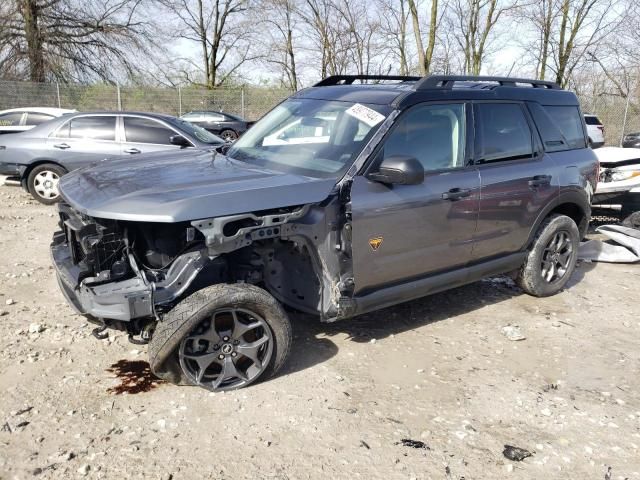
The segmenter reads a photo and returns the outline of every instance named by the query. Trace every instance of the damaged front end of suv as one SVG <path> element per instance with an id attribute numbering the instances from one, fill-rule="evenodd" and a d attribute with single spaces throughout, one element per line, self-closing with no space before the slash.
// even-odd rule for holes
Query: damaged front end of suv
<path id="1" fill-rule="evenodd" d="M 334 226 L 323 222 L 326 206 L 321 214 L 315 206 L 303 205 L 171 224 L 123 221 L 94 218 L 81 214 L 65 203 L 59 205 L 60 230 L 54 234 L 51 252 L 59 274 L 59 282 L 64 294 L 77 311 L 102 326 L 124 330 L 148 340 L 156 322 L 182 298 L 208 285 L 223 283 L 241 283 L 265 285 L 274 296 L 287 305 L 311 313 L 324 312 L 323 317 L 327 321 L 345 316 L 335 295 L 322 295 L 327 290 L 334 290 L 342 283 L 334 255 L 327 255 L 329 247 L 335 252 L 341 241 Z"/>
<path id="2" fill-rule="evenodd" d="M 349 196 L 338 180 L 377 129 L 347 113 L 348 102 L 290 101 L 271 112 L 272 122 L 260 122 L 227 152 L 186 151 L 138 158 L 135 165 L 122 161 L 73 172 L 62 179 L 60 187 L 64 201 L 59 205 L 60 229 L 54 236 L 51 251 L 61 288 L 69 303 L 80 313 L 98 325 L 93 334 L 100 339 L 107 328 L 124 330 L 135 343 L 149 343 L 152 371 L 177 383 L 195 384 L 214 390 L 237 388 L 249 384 L 268 370 L 273 374 L 285 360 L 291 339 L 290 322 L 281 305 L 319 316 L 325 322 L 354 315 Z M 293 147 L 299 159 L 301 147 L 328 148 L 328 124 L 340 125 L 351 137 L 326 154 L 343 160 L 314 163 L 310 156 L 305 166 L 280 161 Z M 362 146 L 354 150 L 353 136 L 364 134 Z M 270 159 L 260 154 L 258 147 L 275 154 Z"/>

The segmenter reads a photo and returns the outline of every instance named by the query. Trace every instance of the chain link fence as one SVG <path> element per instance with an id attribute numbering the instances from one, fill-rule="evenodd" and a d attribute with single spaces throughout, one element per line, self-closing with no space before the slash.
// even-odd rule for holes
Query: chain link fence
<path id="1" fill-rule="evenodd" d="M 210 89 L 194 87 L 173 88 L 149 87 L 122 87 L 104 84 L 89 85 L 0 81 L 0 110 L 21 107 L 53 107 L 73 109 L 81 111 L 104 110 L 122 110 L 156 112 L 179 116 L 190 111 L 199 110 L 216 110 L 238 115 L 248 120 L 256 120 L 293 92 L 286 89 L 247 86 Z"/>
<path id="2" fill-rule="evenodd" d="M 580 100 L 583 112 L 588 113 L 595 114 L 603 124 L 605 128 L 605 137 L 606 145 L 611 146 L 621 146 L 624 135 L 633 132 L 640 132 L 640 99 L 632 94 L 626 97 L 609 94 L 600 94 L 591 96 L 581 96 Z"/>
<path id="3" fill-rule="evenodd" d="M 89 85 L 0 81 L 0 110 L 11 108 L 31 106 L 68 108 L 81 111 L 100 110 L 120 110 L 157 112 L 179 116 L 190 111 L 199 110 L 210 110 L 221 111 L 239 115 L 248 120 L 256 120 L 293 92 L 286 89 L 247 86 L 210 89 L 195 87 L 172 88 L 150 87 L 124 87 L 102 84 Z M 580 96 L 583 111 L 597 115 L 605 127 L 606 145 L 619 146 L 624 134 L 640 131 L 640 92 L 627 98 L 610 94 L 602 94 L 590 96 Z"/>

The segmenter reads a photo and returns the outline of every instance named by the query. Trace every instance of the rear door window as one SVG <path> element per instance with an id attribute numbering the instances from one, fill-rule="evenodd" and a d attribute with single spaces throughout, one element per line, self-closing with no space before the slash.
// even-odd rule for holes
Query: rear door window
<path id="1" fill-rule="evenodd" d="M 154 144 L 171 145 L 170 137 L 177 133 L 155 120 L 138 117 L 130 117 L 124 116 L 124 123 L 126 142 L 133 143 L 141 143 Z"/>
<path id="2" fill-rule="evenodd" d="M 115 141 L 115 134 L 116 116 L 87 116 L 74 118 L 58 130 L 56 136 L 64 138 Z"/>
<path id="3" fill-rule="evenodd" d="M 481 103 L 475 105 L 476 157 L 478 163 L 483 163 L 533 158 L 534 153 L 532 132 L 521 104 L 499 103 Z"/>
<path id="4" fill-rule="evenodd" d="M 549 115 L 554 121 L 567 141 L 570 149 L 585 148 L 586 142 L 582 124 L 582 117 L 577 106 L 543 106 Z"/>
<path id="5" fill-rule="evenodd" d="M 585 116 L 585 121 L 587 125 L 595 125 L 599 126 L 603 124 L 602 123 L 596 116 Z"/>

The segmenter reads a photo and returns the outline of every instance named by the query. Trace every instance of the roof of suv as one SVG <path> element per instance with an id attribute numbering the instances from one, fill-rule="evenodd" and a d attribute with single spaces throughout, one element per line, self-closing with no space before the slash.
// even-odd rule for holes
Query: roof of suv
<path id="1" fill-rule="evenodd" d="M 467 100 L 500 99 L 526 101 L 535 101 L 548 105 L 578 105 L 578 100 L 574 93 L 561 89 L 556 83 L 530 79 L 477 76 L 438 76 L 416 77 L 361 75 L 340 75 L 326 78 L 312 87 L 302 90 L 295 95 L 296 98 L 306 98 L 355 102 L 385 105 L 403 106 L 421 101 L 438 100 Z M 380 82 L 387 81 L 394 81 L 397 83 L 365 83 L 355 84 L 355 80 Z"/>

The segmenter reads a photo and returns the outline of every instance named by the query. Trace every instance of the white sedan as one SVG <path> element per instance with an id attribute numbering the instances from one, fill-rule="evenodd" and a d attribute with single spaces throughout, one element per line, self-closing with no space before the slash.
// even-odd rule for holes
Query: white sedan
<path id="1" fill-rule="evenodd" d="M 630 213 L 640 210 L 640 149 L 635 149 L 612 147 L 604 147 L 593 151 L 600 161 L 600 177 L 593 201 L 594 204 L 621 204 L 624 212 Z"/>
<path id="2" fill-rule="evenodd" d="M 0 111 L 0 134 L 15 133 L 28 130 L 44 122 L 63 115 L 76 112 L 76 110 L 63 109 L 59 108 L 23 107 L 25 108 L 17 108 Z"/>

